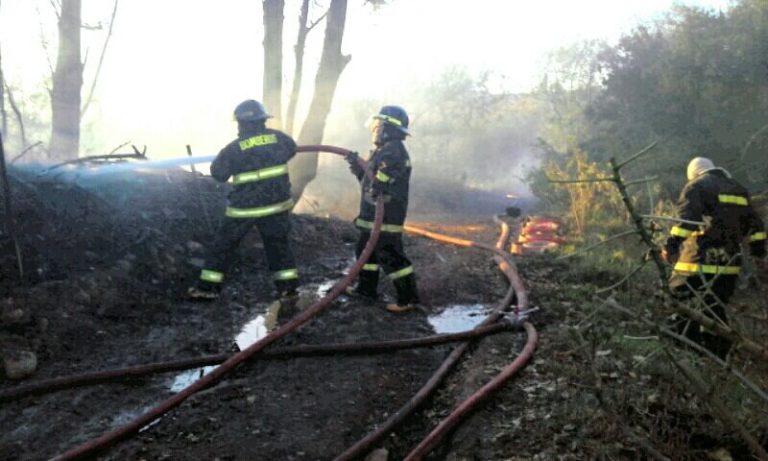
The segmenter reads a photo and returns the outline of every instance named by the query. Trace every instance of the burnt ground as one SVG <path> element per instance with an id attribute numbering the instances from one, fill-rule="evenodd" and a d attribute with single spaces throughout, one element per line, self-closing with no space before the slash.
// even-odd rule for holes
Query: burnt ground
<path id="1" fill-rule="evenodd" d="M 13 244 L 6 234 L 2 240 L 0 345 L 4 360 L 31 351 L 38 361 L 35 373 L 25 379 L 1 378 L 0 389 L 47 378 L 229 351 L 240 327 L 265 310 L 274 298 L 256 232 L 246 238 L 222 299 L 211 303 L 189 302 L 182 295 L 196 277 L 205 246 L 223 209 L 224 190 L 208 180 L 182 172 L 132 173 L 108 180 L 74 182 L 66 177 L 47 179 L 17 171 L 12 184 L 17 221 L 16 234 L 24 261 L 24 276 L 19 276 Z M 586 308 L 596 285 L 605 285 L 606 274 L 570 273 L 568 264 L 542 257 L 523 260 L 519 266 L 539 312 L 532 320 L 542 336 L 533 363 L 462 424 L 429 458 L 453 460 L 648 459 L 642 445 L 649 443 L 675 459 L 706 459 L 721 449 L 741 460 L 746 451 L 732 429 L 723 427 L 667 378 L 668 370 L 642 366 L 610 350 L 611 333 L 585 331 L 586 344 L 574 339 L 574 332 L 591 315 Z M 97 455 L 102 460 L 327 460 L 341 453 L 396 411 L 422 386 L 452 349 L 450 345 L 382 354 L 263 360 L 254 359 L 226 376 L 219 384 L 195 395 L 137 435 Z M 122 425 L 172 395 L 170 386 L 178 372 L 68 390 L 0 403 L 0 460 L 46 460 Z M 425 304 L 435 313 L 451 305 L 480 303 L 491 306 L 506 292 L 506 284 L 487 254 L 448 246 L 415 237 L 406 237 L 407 252 L 415 263 Z M 377 447 L 387 448 L 390 459 L 402 459 L 447 413 L 515 358 L 526 340 L 522 332 L 506 332 L 479 340 L 425 406 Z M 425 313 L 390 314 L 379 306 L 343 299 L 274 346 L 405 338 L 433 334 Z M 318 285 L 339 279 L 351 261 L 356 233 L 351 223 L 297 214 L 291 235 L 303 280 L 303 306 L 318 298 Z M 495 241 L 497 229 L 489 222 L 442 216 L 449 224 L 424 223 L 425 227 L 490 243 Z"/>

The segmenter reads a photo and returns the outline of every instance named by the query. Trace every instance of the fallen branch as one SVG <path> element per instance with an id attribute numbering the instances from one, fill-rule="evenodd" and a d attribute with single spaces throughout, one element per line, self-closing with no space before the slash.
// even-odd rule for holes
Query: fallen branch
<path id="1" fill-rule="evenodd" d="M 714 390 L 708 390 L 706 384 L 699 375 L 685 364 L 679 361 L 665 348 L 664 351 L 668 357 L 678 370 L 680 370 L 702 400 L 708 404 L 727 427 L 735 429 L 759 459 L 768 460 L 768 453 L 760 444 L 727 409 L 723 403 L 719 401 L 713 393 Z"/>
<path id="2" fill-rule="evenodd" d="M 636 320 L 650 327 L 660 335 L 663 335 L 682 343 L 702 354 L 725 370 L 729 372 L 742 382 L 744 386 L 753 392 L 764 401 L 768 402 L 768 393 L 764 392 L 760 387 L 736 369 L 732 368 L 730 364 L 720 358 L 707 349 L 688 338 L 660 325 L 621 305 L 613 299 L 601 300 L 611 308 L 631 317 Z"/>
<path id="3" fill-rule="evenodd" d="M 644 260 L 643 263 L 638 266 L 631 271 L 624 277 L 619 281 L 614 284 L 604 288 L 596 290 L 596 293 L 600 294 L 605 292 L 610 291 L 620 286 L 625 283 L 638 272 L 644 268 L 647 263 L 647 260 Z"/>
<path id="4" fill-rule="evenodd" d="M 636 434 L 626 425 L 623 418 L 619 418 L 611 411 L 609 411 L 610 407 L 606 401 L 603 392 L 603 381 L 597 369 L 593 356 L 593 348 L 589 347 L 589 343 L 585 339 L 578 329 L 571 330 L 573 334 L 581 344 L 579 350 L 586 350 L 591 352 L 589 355 L 585 354 L 585 359 L 588 361 L 590 370 L 594 379 L 595 385 L 594 394 L 605 415 L 609 416 L 614 423 L 631 439 L 644 449 L 655 459 L 659 461 L 671 461 L 661 453 L 647 441 Z"/>

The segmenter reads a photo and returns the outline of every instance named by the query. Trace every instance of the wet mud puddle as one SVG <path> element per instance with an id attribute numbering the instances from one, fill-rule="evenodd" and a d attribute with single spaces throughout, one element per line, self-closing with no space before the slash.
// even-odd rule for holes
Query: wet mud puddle
<path id="1" fill-rule="evenodd" d="M 454 333 L 472 329 L 484 320 L 487 315 L 488 306 L 481 304 L 465 304 L 461 305 L 455 305 L 449 306 L 439 313 L 428 317 L 428 323 L 432 326 L 436 333 Z"/>

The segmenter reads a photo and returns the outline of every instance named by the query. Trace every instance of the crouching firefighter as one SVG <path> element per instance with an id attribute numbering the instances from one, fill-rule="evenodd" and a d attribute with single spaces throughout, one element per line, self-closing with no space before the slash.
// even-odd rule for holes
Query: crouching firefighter
<path id="1" fill-rule="evenodd" d="M 354 222 L 360 233 L 356 248 L 357 258 L 361 255 L 369 239 L 375 217 L 375 201 L 379 196 L 384 196 L 384 222 L 376 247 L 360 273 L 356 287 L 348 289 L 348 294 L 374 299 L 378 298 L 377 287 L 381 268 L 392 281 L 396 289 L 397 297 L 396 303 L 387 304 L 386 309 L 392 312 L 404 312 L 417 307 L 419 300 L 413 266 L 404 251 L 402 236 L 407 211 L 411 170 L 409 155 L 403 142 L 408 134 L 409 119 L 405 110 L 397 106 L 385 106 L 371 118 L 370 125 L 372 141 L 375 146 L 368 160 L 369 177 L 357 161 L 357 153 L 347 157 L 352 172 L 361 183 L 361 197 L 359 214 Z"/>
<path id="2" fill-rule="evenodd" d="M 690 299 L 696 294 L 706 305 L 703 312 L 711 318 L 727 323 L 725 307 L 736 287 L 742 263 L 741 251 L 742 243 L 747 242 L 752 256 L 763 259 L 766 254 L 766 233 L 762 221 L 752 206 L 748 191 L 725 170 L 716 166 L 707 158 L 698 157 L 690 161 L 687 170 L 688 182 L 681 193 L 678 205 L 679 217 L 684 221 L 673 227 L 666 243 L 663 255 L 673 266 L 670 282 L 670 288 L 674 296 L 680 299 Z M 731 341 L 708 331 L 695 322 L 680 321 L 677 326 L 679 331 L 724 359 L 731 347 Z"/>
<path id="3" fill-rule="evenodd" d="M 208 253 L 205 263 L 196 286 L 189 289 L 188 294 L 191 298 L 204 299 L 216 299 L 239 243 L 253 227 L 257 227 L 262 238 L 268 266 L 271 272 L 278 295 L 282 298 L 295 296 L 298 284 L 298 273 L 288 237 L 291 225 L 289 215 L 294 203 L 291 197 L 287 162 L 296 154 L 296 144 L 292 138 L 279 131 L 266 128 L 266 120 L 271 117 L 259 101 L 247 100 L 235 107 L 234 116 L 238 124 L 238 138 L 224 147 L 211 164 L 210 173 L 217 181 L 224 182 L 232 177 L 232 189 L 229 195 L 225 218 Z"/>

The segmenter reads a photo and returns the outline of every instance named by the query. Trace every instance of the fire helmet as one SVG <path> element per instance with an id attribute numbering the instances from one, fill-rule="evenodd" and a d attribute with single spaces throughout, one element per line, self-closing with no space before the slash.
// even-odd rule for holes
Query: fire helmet
<path id="1" fill-rule="evenodd" d="M 409 118 L 407 112 L 401 107 L 392 105 L 382 106 L 379 113 L 371 117 L 371 122 L 379 121 L 383 122 L 386 126 L 390 126 L 394 128 L 398 131 L 406 135 L 410 135 L 408 130 L 409 122 Z"/>
<path id="2" fill-rule="evenodd" d="M 234 111 L 234 118 L 239 122 L 255 122 L 265 120 L 272 117 L 271 115 L 267 113 L 263 104 L 255 100 L 250 99 L 244 101 L 237 106 Z"/>

